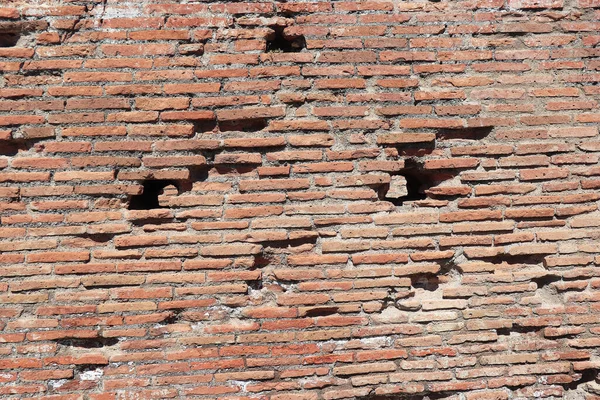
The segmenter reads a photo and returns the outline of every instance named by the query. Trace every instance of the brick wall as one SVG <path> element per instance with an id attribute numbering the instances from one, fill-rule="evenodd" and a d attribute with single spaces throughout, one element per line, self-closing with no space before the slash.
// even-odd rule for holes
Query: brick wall
<path id="1" fill-rule="evenodd" d="M 599 399 L 600 385 L 595 381 L 600 365 L 600 249 L 598 102 L 600 95 L 600 0 L 331 1 L 245 2 L 194 1 L 40 0 L 24 2 L 3 1 L 0 11 L 0 397 L 97 400 L 179 398 L 260 399 L 270 400 L 409 399 L 495 400 L 545 398 L 580 400 Z"/>

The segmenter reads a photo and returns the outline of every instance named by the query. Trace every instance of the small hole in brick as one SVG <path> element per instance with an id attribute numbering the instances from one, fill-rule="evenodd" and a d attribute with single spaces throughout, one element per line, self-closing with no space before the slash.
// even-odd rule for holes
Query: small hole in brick
<path id="1" fill-rule="evenodd" d="M 280 53 L 291 52 L 301 52 L 306 46 L 306 41 L 303 35 L 297 36 L 289 36 L 285 35 L 283 27 L 274 27 L 274 35 L 272 35 L 272 39 L 267 39 L 266 48 L 266 52 Z"/>
<path id="2" fill-rule="evenodd" d="M 20 34 L 16 33 L 4 33 L 0 34 L 0 47 L 4 48 L 9 47 L 15 47 L 17 44 L 20 38 Z"/>
<path id="3" fill-rule="evenodd" d="M 167 186 L 174 185 L 177 189 L 177 182 L 170 180 L 147 180 L 143 182 L 143 192 L 139 195 L 135 195 L 130 198 L 129 207 L 130 210 L 149 210 L 157 208 L 161 208 L 159 201 L 159 195 L 163 194 L 164 190 Z"/>

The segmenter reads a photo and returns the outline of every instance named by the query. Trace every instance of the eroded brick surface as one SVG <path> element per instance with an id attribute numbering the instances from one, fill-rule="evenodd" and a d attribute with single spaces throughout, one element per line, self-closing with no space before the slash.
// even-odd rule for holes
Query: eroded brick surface
<path id="1" fill-rule="evenodd" d="M 377 399 L 425 399 L 490 400 L 547 398 L 585 400 L 599 399 L 600 289 L 598 127 L 600 2 L 590 0 L 336 1 L 48 1 L 2 3 L 0 11 L 0 398 L 109 399 L 203 398 L 284 400 Z"/>

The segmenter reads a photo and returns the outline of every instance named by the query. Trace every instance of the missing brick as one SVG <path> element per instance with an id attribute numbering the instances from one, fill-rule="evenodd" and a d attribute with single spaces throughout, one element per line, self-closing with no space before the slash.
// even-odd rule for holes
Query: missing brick
<path id="1" fill-rule="evenodd" d="M 260 242 L 266 250 L 268 248 L 277 249 L 282 249 L 293 248 L 309 244 L 314 245 L 316 244 L 318 239 L 317 234 L 313 236 L 307 236 L 295 239 L 277 240 L 268 240 Z"/>
<path id="2" fill-rule="evenodd" d="M 52 134 L 48 134 L 49 131 L 44 128 L 35 128 L 28 132 L 19 132 L 13 133 L 11 138 L 0 140 L 0 156 L 14 156 L 21 152 L 27 152 L 33 148 L 39 152 L 38 146 L 44 146 L 38 142 L 54 136 Z M 35 131 L 33 135 L 28 135 L 31 131 Z M 35 133 L 39 133 L 39 136 L 36 137 Z M 43 147 L 42 147 L 41 151 L 43 151 Z"/>
<path id="3" fill-rule="evenodd" d="M 458 264 L 455 257 L 450 257 L 448 258 L 443 260 L 439 260 L 440 270 L 437 275 L 444 275 L 461 274 L 464 272 L 463 271 Z"/>
<path id="4" fill-rule="evenodd" d="M 511 327 L 495 329 L 498 336 L 509 336 L 513 333 L 518 334 L 525 334 L 532 333 L 539 334 L 545 328 L 538 326 L 526 326 L 514 325 Z"/>
<path id="5" fill-rule="evenodd" d="M 422 168 L 414 166 L 416 167 L 410 167 L 403 173 L 406 181 L 406 189 L 407 193 L 405 197 L 400 199 L 403 201 L 408 201 L 423 200 L 427 198 L 425 191 L 427 189 L 434 185 L 430 175 L 425 172 Z"/>
<path id="6" fill-rule="evenodd" d="M 116 338 L 72 338 L 68 339 L 58 339 L 53 341 L 60 345 L 67 347 L 82 348 L 87 349 L 108 347 L 116 345 L 120 341 Z"/>
<path id="7" fill-rule="evenodd" d="M 321 317 L 333 315 L 338 313 L 340 308 L 336 307 L 317 307 L 308 309 L 304 312 L 304 316 L 309 317 Z"/>
<path id="8" fill-rule="evenodd" d="M 228 166 L 218 165 L 220 166 L 215 166 L 215 170 L 218 174 L 223 175 L 239 175 L 248 174 L 255 170 L 256 170 L 257 166 Z"/>
<path id="9" fill-rule="evenodd" d="M 151 178 L 147 179 L 142 182 L 142 192 L 137 195 L 130 196 L 128 210 L 149 210 L 168 207 L 163 196 L 174 196 L 186 192 L 191 191 L 195 182 L 200 182 L 205 181 L 208 177 L 208 169 L 204 166 L 189 166 L 188 169 L 189 174 L 186 179 L 155 179 Z M 143 221 L 135 221 L 142 223 L 149 223 L 145 220 Z"/>
<path id="10" fill-rule="evenodd" d="M 450 391 L 452 392 L 444 392 L 436 393 L 424 392 L 421 394 L 397 393 L 388 395 L 381 395 L 373 394 L 364 396 L 356 397 L 356 400 L 438 400 L 449 399 L 447 400 L 455 399 L 460 392 Z"/>
<path id="11" fill-rule="evenodd" d="M 261 290 L 263 287 L 263 281 L 259 279 L 257 280 L 250 280 L 246 281 L 247 286 L 249 290 Z"/>
<path id="12" fill-rule="evenodd" d="M 205 182 L 208 178 L 208 169 L 203 166 L 188 166 L 189 176 L 187 180 L 182 180 L 178 181 L 175 185 L 179 192 L 180 193 L 192 190 L 193 184 L 195 182 Z M 214 153 L 209 155 L 205 154 L 206 159 L 212 162 L 214 159 Z"/>
<path id="13" fill-rule="evenodd" d="M 530 266 L 535 265 L 543 265 L 545 259 L 548 254 L 536 254 L 514 255 L 508 254 L 504 254 L 490 255 L 491 256 L 480 257 L 474 258 L 477 259 L 488 260 L 497 263 L 505 263 L 511 265 L 516 265 L 521 264 Z"/>
<path id="14" fill-rule="evenodd" d="M 544 276 L 536 278 L 531 279 L 531 281 L 536 283 L 538 287 L 538 289 L 544 288 L 554 282 L 557 282 L 562 280 L 562 276 L 548 274 Z"/>
<path id="15" fill-rule="evenodd" d="M 561 384 L 566 390 L 571 391 L 575 391 L 582 390 L 591 392 L 590 387 L 585 384 L 591 383 L 596 390 L 600 388 L 597 382 L 599 370 L 591 368 L 584 370 L 580 371 L 574 374 L 574 380 L 569 383 Z"/>
<path id="16" fill-rule="evenodd" d="M 165 319 L 160 322 L 160 323 L 165 325 L 174 324 L 178 322 L 180 320 L 181 316 L 181 310 L 175 310 L 170 312 L 166 315 Z"/>
<path id="17" fill-rule="evenodd" d="M 521 31 L 505 32 L 499 35 L 496 35 L 497 38 L 509 38 L 518 37 L 527 36 L 531 33 L 529 31 L 525 30 Z"/>
<path id="18" fill-rule="evenodd" d="M 286 31 L 284 27 L 275 26 L 273 29 L 274 33 L 267 38 L 266 48 L 266 52 L 271 53 L 277 53 L 300 52 L 306 48 L 306 41 L 303 35 L 291 35 Z"/>
<path id="19" fill-rule="evenodd" d="M 194 133 L 216 133 L 218 130 L 218 125 L 216 120 L 195 120 L 197 121 L 193 121 L 194 131 Z"/>
<path id="20" fill-rule="evenodd" d="M 220 132 L 229 132 L 233 131 L 246 132 L 258 132 L 263 130 L 267 128 L 268 124 L 267 120 L 263 118 L 259 118 L 255 119 L 243 119 L 235 120 L 221 121 L 217 124 Z"/>
<path id="21" fill-rule="evenodd" d="M 129 202 L 129 210 L 149 210 L 159 208 L 165 208 L 159 204 L 159 196 L 163 193 L 165 188 L 171 185 L 177 187 L 177 182 L 172 180 L 147 180 L 143 182 L 143 189 L 141 194 L 132 196 Z"/>
<path id="22" fill-rule="evenodd" d="M 430 274 L 418 274 L 411 276 L 411 286 L 416 289 L 421 289 L 432 292 L 437 290 L 439 288 L 440 282 L 439 278 L 437 276 Z"/>
<path id="23" fill-rule="evenodd" d="M 0 156 L 15 156 L 20 151 L 26 151 L 27 147 L 23 143 L 15 142 L 0 142 Z"/>
<path id="24" fill-rule="evenodd" d="M 400 171 L 399 175 L 393 175 L 389 184 L 383 185 L 378 189 L 378 196 L 381 201 L 387 201 L 399 206 L 405 202 L 412 201 L 426 200 L 428 196 L 426 191 L 430 188 L 440 183 L 434 173 L 426 170 L 421 162 L 414 158 L 410 158 L 405 161 L 405 167 Z"/>
<path id="25" fill-rule="evenodd" d="M 58 69 L 28 69 L 21 72 L 21 75 L 28 77 L 52 77 L 50 76 L 58 77 L 62 76 L 63 71 L 57 68 Z"/>
<path id="26" fill-rule="evenodd" d="M 74 236 L 91 241 L 96 242 L 100 244 L 109 242 L 113 239 L 116 234 L 109 234 L 111 233 L 103 234 L 91 234 L 85 233 L 83 234 L 75 234 Z"/>
<path id="27" fill-rule="evenodd" d="M 491 133 L 494 128 L 490 126 L 484 127 L 473 127 L 469 128 L 447 129 L 442 129 L 438 130 L 437 135 L 437 139 L 442 140 L 462 139 L 475 140 L 481 140 L 487 137 Z"/>
<path id="28" fill-rule="evenodd" d="M 0 22 L 0 47 L 6 48 L 9 47 L 24 47 L 32 42 L 33 42 L 34 37 L 31 33 L 35 31 L 41 31 L 47 29 L 49 25 L 47 21 L 17 21 L 15 22 Z"/>
<path id="29" fill-rule="evenodd" d="M 0 36 L 0 48 L 15 47 L 21 37 L 22 36 L 18 33 L 1 33 Z"/>
<path id="30" fill-rule="evenodd" d="M 74 370 L 75 373 L 81 375 L 96 371 L 96 370 L 101 369 L 105 367 L 105 364 L 77 364 L 79 365 L 75 365 Z"/>
<path id="31" fill-rule="evenodd" d="M 273 263 L 275 258 L 269 255 L 260 254 L 255 256 L 254 257 L 254 261 L 252 266 L 251 269 L 254 269 L 263 268 Z"/>

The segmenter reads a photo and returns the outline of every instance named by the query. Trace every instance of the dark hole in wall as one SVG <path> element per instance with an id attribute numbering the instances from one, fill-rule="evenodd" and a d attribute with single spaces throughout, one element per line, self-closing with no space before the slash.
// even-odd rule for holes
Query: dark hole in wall
<path id="1" fill-rule="evenodd" d="M 92 241 L 100 243 L 104 243 L 108 242 L 112 240 L 116 234 L 91 234 L 86 233 L 82 234 L 75 234 L 74 236 L 84 239 L 88 239 Z"/>
<path id="2" fill-rule="evenodd" d="M 441 140 L 456 139 L 462 139 L 479 140 L 483 139 L 489 135 L 492 131 L 494 127 L 488 126 L 490 127 L 475 127 L 469 128 L 447 129 L 439 129 L 437 133 L 437 138 Z"/>
<path id="3" fill-rule="evenodd" d="M 356 400 L 440 400 L 454 398 L 452 397 L 461 392 L 456 392 L 425 393 L 417 395 L 415 394 L 401 393 L 386 395 L 377 395 L 375 394 L 357 397 L 356 396 Z"/>
<path id="4" fill-rule="evenodd" d="M 307 244 L 316 244 L 317 240 L 317 236 L 309 236 L 311 237 L 306 237 L 295 239 L 280 240 L 264 241 L 260 241 L 264 248 L 291 248 L 301 246 Z"/>
<path id="5" fill-rule="evenodd" d="M 24 143 L 12 142 L 9 142 L 5 143 L 0 143 L 0 155 L 5 156 L 15 156 L 19 151 L 20 150 L 27 150 L 27 147 L 22 144 Z"/>
<path id="6" fill-rule="evenodd" d="M 579 385 L 584 384 L 582 383 L 592 382 L 596 381 L 598 374 L 599 370 L 595 369 L 587 369 L 578 372 L 581 376 L 580 378 L 570 383 L 566 384 L 562 384 L 563 387 L 568 390 L 577 390 Z"/>
<path id="7" fill-rule="evenodd" d="M 554 282 L 561 281 L 562 279 L 560 276 L 556 275 L 547 275 L 540 277 L 531 279 L 531 281 L 536 283 L 538 287 L 538 288 L 542 288 Z"/>
<path id="8" fill-rule="evenodd" d="M 528 265 L 537 265 L 543 263 L 547 254 L 539 254 L 519 255 L 501 254 L 487 257 L 477 257 L 471 259 L 484 260 L 488 260 L 495 263 L 505 263 L 511 265 L 521 264 Z"/>
<path id="9" fill-rule="evenodd" d="M 458 272 L 459 274 L 463 274 L 463 270 L 456 264 L 454 258 L 447 258 L 449 259 L 442 260 L 439 262 L 440 266 L 440 270 L 438 274 L 439 275 L 447 275 L 454 271 Z"/>
<path id="10" fill-rule="evenodd" d="M 103 364 L 79 364 L 74 367 L 74 371 L 79 374 L 85 373 L 85 372 L 89 371 L 93 371 L 99 368 L 103 368 L 107 366 Z"/>
<path id="11" fill-rule="evenodd" d="M 408 168 L 403 174 L 406 179 L 406 186 L 408 195 L 400 200 L 405 201 L 425 200 L 427 196 L 424 191 L 434 185 L 430 178 L 430 177 L 421 170 L 417 168 Z"/>
<path id="12" fill-rule="evenodd" d="M 266 48 L 266 52 L 301 52 L 306 46 L 306 41 L 304 36 L 287 37 L 284 33 L 284 27 L 274 27 L 274 34 L 271 39 L 267 39 Z"/>
<path id="13" fill-rule="evenodd" d="M 0 21 L 0 47 L 4 48 L 17 46 L 21 42 L 31 41 L 32 38 L 31 33 L 37 31 L 43 31 L 47 29 L 49 25 L 48 21 L 43 21 Z"/>
<path id="14" fill-rule="evenodd" d="M 312 308 L 305 311 L 305 316 L 308 317 L 321 317 L 333 315 L 338 313 L 339 309 L 338 307 L 315 307 L 317 308 Z"/>
<path id="15" fill-rule="evenodd" d="M 27 151 L 35 147 L 38 142 L 48 138 L 50 136 L 44 136 L 42 137 L 20 138 L 13 137 L 7 140 L 0 140 L 0 155 L 9 156 L 13 156 L 17 155 L 19 151 Z"/>
<path id="16" fill-rule="evenodd" d="M 251 268 L 253 269 L 266 267 L 272 263 L 274 259 L 272 257 L 263 255 L 256 255 L 254 258 L 254 262 L 252 267 Z"/>
<path id="17" fill-rule="evenodd" d="M 440 281 L 438 277 L 434 275 L 426 274 L 419 274 L 411 276 L 411 286 L 416 289 L 419 288 L 428 291 L 434 291 L 438 289 Z"/>
<path id="18" fill-rule="evenodd" d="M 260 118 L 255 119 L 243 119 L 237 120 L 221 121 L 217 124 L 220 132 L 238 131 L 245 132 L 255 132 L 260 131 L 266 128 L 268 124 L 266 119 Z"/>
<path id="19" fill-rule="evenodd" d="M 202 166 L 188 166 L 189 176 L 188 180 L 180 181 L 175 185 L 180 193 L 192 190 L 193 182 L 200 182 L 208 180 L 208 169 Z M 212 158 L 206 155 L 206 159 L 214 159 L 214 155 L 213 153 Z"/>
<path id="20" fill-rule="evenodd" d="M 520 31 L 516 32 L 503 32 L 501 36 L 500 34 L 499 36 L 508 37 L 517 37 L 526 36 L 531 32 L 523 31 Z"/>
<path id="21" fill-rule="evenodd" d="M 395 145 L 398 152 L 398 155 L 406 158 L 423 157 L 432 153 L 436 149 L 435 142 L 429 143 L 424 143 L 400 145 L 401 144 Z"/>
<path id="22" fill-rule="evenodd" d="M 199 120 L 193 122 L 194 128 L 194 133 L 213 133 L 217 132 L 217 129 L 218 125 L 216 120 Z"/>
<path id="23" fill-rule="evenodd" d="M 263 287 L 263 281 L 259 279 L 260 280 L 252 280 L 246 281 L 247 286 L 252 289 L 255 290 L 261 290 Z"/>
<path id="24" fill-rule="evenodd" d="M 62 70 L 58 69 L 29 69 L 27 70 L 21 71 L 21 75 L 28 77 L 34 77 L 38 76 L 43 77 L 48 77 L 52 76 L 57 77 L 62 76 Z"/>
<path id="25" fill-rule="evenodd" d="M 1 33 L 0 36 L 0 47 L 3 48 L 11 47 L 15 47 L 20 38 L 20 34 L 16 33 Z"/>
<path id="26" fill-rule="evenodd" d="M 426 190 L 440 183 L 433 173 L 424 169 L 423 163 L 411 158 L 405 160 L 405 168 L 398 174 L 406 179 L 406 195 L 401 197 L 396 198 L 390 197 L 390 189 L 392 189 L 389 184 L 383 185 L 378 189 L 378 196 L 381 201 L 387 201 L 397 205 L 402 205 L 404 202 L 411 201 L 425 200 L 427 197 Z"/>
<path id="27" fill-rule="evenodd" d="M 119 342 L 117 338 L 81 338 L 77 339 L 61 339 L 53 340 L 58 344 L 63 346 L 89 349 L 92 348 L 101 348 L 107 346 L 113 346 Z"/>
<path id="28" fill-rule="evenodd" d="M 163 321 L 160 322 L 163 324 L 174 324 L 178 322 L 180 320 L 181 316 L 181 310 L 174 310 L 169 313 Z"/>
<path id="29" fill-rule="evenodd" d="M 159 195 L 163 194 L 163 189 L 170 185 L 174 185 L 179 189 L 178 181 L 170 180 L 147 180 L 143 182 L 143 190 L 141 194 L 132 196 L 129 202 L 129 210 L 149 210 L 158 208 L 162 208 L 159 203 Z"/>
<path id="30" fill-rule="evenodd" d="M 224 175 L 229 174 L 244 174 L 249 173 L 257 168 L 257 166 L 256 165 L 250 166 L 241 166 L 221 165 L 217 165 L 219 166 L 215 166 L 215 171 L 216 171 L 220 174 Z"/>
<path id="31" fill-rule="evenodd" d="M 544 327 L 536 326 L 526 326 L 514 325 L 509 328 L 500 328 L 496 329 L 497 335 L 502 336 L 510 336 L 511 333 L 538 333 L 544 329 Z"/>

